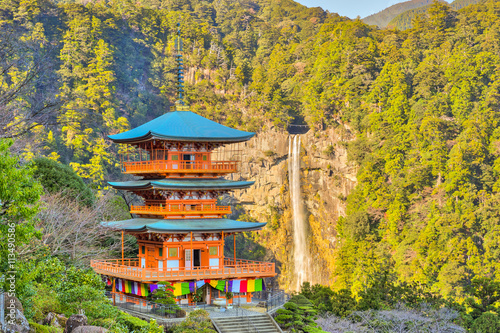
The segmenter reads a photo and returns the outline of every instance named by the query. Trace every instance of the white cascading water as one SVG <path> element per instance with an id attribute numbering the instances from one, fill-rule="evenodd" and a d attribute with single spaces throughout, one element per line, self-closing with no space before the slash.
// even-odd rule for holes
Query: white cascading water
<path id="1" fill-rule="evenodd" d="M 296 135 L 295 137 L 289 137 L 289 161 L 288 165 L 289 171 L 289 181 L 291 201 L 292 205 L 293 221 L 294 259 L 294 270 L 296 281 L 295 290 L 300 290 L 301 283 L 308 281 L 308 271 L 310 267 L 308 246 L 307 241 L 307 223 L 302 198 L 300 176 L 300 154 L 301 144 L 300 136 Z"/>

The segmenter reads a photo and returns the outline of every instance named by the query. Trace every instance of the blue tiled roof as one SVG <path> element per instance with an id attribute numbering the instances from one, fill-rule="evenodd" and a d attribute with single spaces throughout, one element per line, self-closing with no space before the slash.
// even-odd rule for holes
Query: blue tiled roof
<path id="1" fill-rule="evenodd" d="M 233 232 L 258 230 L 265 226 L 268 223 L 258 223 L 237 221 L 228 219 L 220 219 L 216 218 L 210 219 L 162 219 L 140 218 L 136 218 L 122 221 L 108 222 L 102 222 L 101 224 L 105 227 L 120 230 L 135 232 L 148 232 L 176 233 L 183 232 L 209 232 L 228 231 Z"/>
<path id="2" fill-rule="evenodd" d="M 193 179 L 187 179 L 183 180 L 173 179 L 160 179 L 156 180 L 144 180 L 120 182 L 108 182 L 113 188 L 122 190 L 133 189 L 189 189 L 193 190 L 204 189 L 241 189 L 250 187 L 255 182 L 251 181 L 234 181 L 223 179 L 199 179 L 201 180 Z"/>
<path id="3" fill-rule="evenodd" d="M 160 139 L 182 141 L 228 142 L 240 142 L 248 140 L 256 134 L 254 133 L 242 131 L 230 128 L 210 120 L 190 111 L 176 111 L 169 112 L 138 127 L 131 130 L 114 135 L 108 137 L 116 143 L 127 143 L 146 140 L 155 138 Z"/>

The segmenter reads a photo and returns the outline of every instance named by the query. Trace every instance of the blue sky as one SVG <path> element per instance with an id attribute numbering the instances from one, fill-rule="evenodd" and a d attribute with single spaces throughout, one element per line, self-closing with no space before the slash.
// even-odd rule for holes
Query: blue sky
<path id="1" fill-rule="evenodd" d="M 405 1 L 391 0 L 322 0 L 294 0 L 308 7 L 320 7 L 333 13 L 337 13 L 343 16 L 346 16 L 350 18 L 356 18 L 358 15 L 362 18 L 380 11 L 394 4 Z"/>

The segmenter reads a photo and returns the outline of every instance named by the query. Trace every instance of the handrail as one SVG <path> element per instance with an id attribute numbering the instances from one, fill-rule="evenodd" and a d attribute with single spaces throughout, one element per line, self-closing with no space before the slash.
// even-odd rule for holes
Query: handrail
<path id="1" fill-rule="evenodd" d="M 217 201 L 216 199 L 174 199 L 152 200 L 147 199 L 145 202 L 146 205 L 152 205 L 150 206 L 157 205 L 155 206 L 163 205 L 161 206 L 174 205 L 178 205 L 182 204 L 193 205 L 199 204 L 208 205 L 215 205 Z"/>
<path id="2" fill-rule="evenodd" d="M 123 173 L 146 172 L 156 171 L 161 172 L 169 171 L 168 172 L 190 171 L 193 172 L 234 172 L 238 170 L 239 161 L 183 161 L 161 160 L 152 160 L 148 161 L 139 161 L 127 162 L 125 161 L 121 163 Z"/>
<path id="3" fill-rule="evenodd" d="M 243 259 L 236 259 L 236 265 L 248 264 L 252 264 L 267 263 L 258 261 Z M 224 265 L 227 266 L 235 265 L 234 258 L 226 257 L 224 259 Z"/>
<path id="4" fill-rule="evenodd" d="M 286 303 L 287 299 L 288 298 L 286 293 L 282 290 L 275 294 L 271 296 L 265 301 L 266 305 L 266 312 L 268 313 L 273 312 L 277 309 L 281 307 Z"/>
<path id="5" fill-rule="evenodd" d="M 91 260 L 91 266 L 96 270 L 104 271 L 108 273 L 130 277 L 138 278 L 142 280 L 159 280 L 166 278 L 173 280 L 184 280 L 190 278 L 197 278 L 201 279 L 206 276 L 222 278 L 224 277 L 253 276 L 274 276 L 275 272 L 275 263 L 259 262 L 238 263 L 237 265 L 217 267 L 211 266 L 202 266 L 191 269 L 190 267 L 170 268 L 143 268 L 139 267 L 139 259 L 135 258 L 133 259 L 123 259 L 123 264 L 121 259 L 95 260 Z"/>
<path id="6" fill-rule="evenodd" d="M 97 262 L 103 262 L 114 263 L 118 264 L 120 262 L 124 261 L 124 265 L 123 263 L 122 266 L 138 266 L 139 260 L 141 258 L 125 258 L 123 259 L 92 259 L 92 261 Z M 258 261 L 242 259 L 236 259 L 238 266 L 248 265 L 265 264 L 273 264 L 274 266 L 274 263 Z M 225 257 L 224 260 L 224 266 L 233 265 L 234 265 L 234 258 Z M 178 269 L 180 268 L 175 268 Z"/>
<path id="7" fill-rule="evenodd" d="M 142 206 L 137 206 L 131 205 L 131 211 L 144 212 L 156 212 L 160 213 L 175 212 L 187 212 L 194 211 L 192 212 L 208 211 L 206 212 L 215 211 L 230 212 L 232 207 L 228 206 L 206 205 L 196 205 L 194 208 L 189 205 L 176 204 L 170 205 L 171 204 L 163 206 L 154 205 Z"/>
<path id="8" fill-rule="evenodd" d="M 181 318 L 185 317 L 185 312 L 178 312 L 183 316 L 178 316 L 177 310 L 182 308 L 177 304 L 164 304 L 151 301 L 141 298 L 119 293 L 113 291 L 110 293 L 113 300 L 114 298 L 114 305 L 121 308 L 130 309 L 135 311 L 141 313 L 149 314 L 166 318 Z M 134 306 L 135 304 L 140 306 Z"/>

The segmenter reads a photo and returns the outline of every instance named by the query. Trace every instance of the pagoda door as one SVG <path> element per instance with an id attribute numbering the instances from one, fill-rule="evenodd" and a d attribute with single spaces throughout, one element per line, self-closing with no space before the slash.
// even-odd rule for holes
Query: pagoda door
<path id="1" fill-rule="evenodd" d="M 193 252 L 193 267 L 194 269 L 198 269 L 201 265 L 201 250 L 199 249 L 194 249 Z"/>
<path id="2" fill-rule="evenodd" d="M 189 270 L 190 268 L 191 270 L 191 249 L 185 249 L 185 269 Z"/>
<path id="3" fill-rule="evenodd" d="M 155 256 L 155 248 L 153 247 L 147 247 L 146 264 L 146 268 L 156 268 L 157 266 Z"/>
<path id="4" fill-rule="evenodd" d="M 193 166 L 192 168 L 195 159 L 195 155 L 193 154 L 184 154 L 183 156 L 183 160 L 185 164 L 185 168 L 188 169 L 193 169 Z"/>

